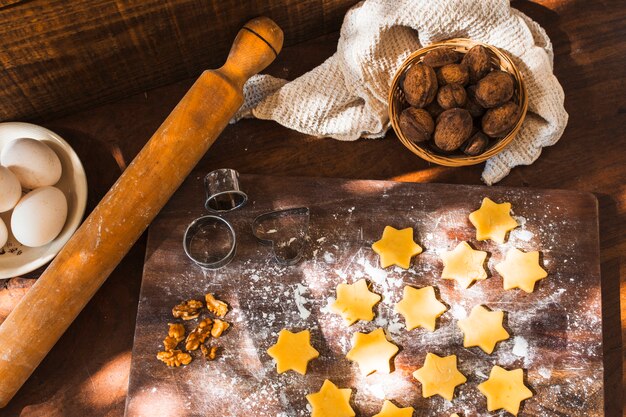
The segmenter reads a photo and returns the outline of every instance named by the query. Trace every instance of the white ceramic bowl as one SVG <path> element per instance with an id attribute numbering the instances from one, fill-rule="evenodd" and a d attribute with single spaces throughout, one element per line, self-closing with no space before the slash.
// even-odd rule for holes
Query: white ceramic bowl
<path id="1" fill-rule="evenodd" d="M 0 123 L 0 151 L 10 141 L 20 138 L 31 138 L 43 141 L 57 154 L 61 162 L 63 171 L 59 182 L 54 185 L 66 195 L 68 206 L 68 215 L 64 227 L 58 236 L 49 244 L 36 248 L 26 247 L 17 242 L 11 232 L 7 243 L 0 251 L 0 280 L 22 275 L 32 271 L 52 260 L 65 244 L 80 225 L 85 211 L 87 199 L 87 184 L 85 172 L 81 162 L 76 154 L 69 144 L 54 132 L 33 124 L 17 122 Z M 1 214 L 0 216 L 9 228 L 12 210 Z"/>

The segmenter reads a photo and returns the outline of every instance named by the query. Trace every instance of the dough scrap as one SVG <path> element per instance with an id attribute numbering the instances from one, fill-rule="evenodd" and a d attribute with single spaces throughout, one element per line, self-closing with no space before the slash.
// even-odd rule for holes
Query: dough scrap
<path id="1" fill-rule="evenodd" d="M 405 269 L 409 268 L 412 257 L 421 253 L 423 249 L 413 241 L 413 228 L 407 228 L 400 230 L 394 228 L 390 226 L 385 226 L 382 237 L 372 245 L 372 249 L 379 255 L 381 268 L 385 268 L 392 265 L 396 265 Z"/>
<path id="2" fill-rule="evenodd" d="M 522 369 L 516 369 L 508 371 L 498 366 L 494 366 L 491 371 L 489 378 L 484 382 L 478 385 L 479 390 L 487 399 L 487 405 L 488 411 L 492 411 L 500 409 L 504 409 L 513 415 L 517 415 L 521 402 L 532 397 L 532 393 L 525 385 L 523 379 L 524 377 Z"/>
<path id="3" fill-rule="evenodd" d="M 282 329 L 279 333 L 277 342 L 266 351 L 276 362 L 277 372 L 280 374 L 289 370 L 292 370 L 303 375 L 306 374 L 308 362 L 318 357 L 320 353 L 310 345 L 310 330 L 304 330 L 297 333 L 293 333 L 286 329 Z"/>
<path id="4" fill-rule="evenodd" d="M 362 373 L 366 376 L 374 372 L 385 373 L 389 374 L 391 370 L 390 362 L 399 349 L 396 345 L 387 340 L 384 330 L 381 327 L 369 333 L 365 333 L 355 332 L 352 338 L 352 348 L 345 357 L 358 364 Z"/>
<path id="5" fill-rule="evenodd" d="M 359 320 L 367 321 L 371 321 L 374 317 L 373 307 L 381 300 L 381 296 L 370 291 L 366 279 L 361 279 L 351 284 L 339 284 L 336 289 L 336 300 L 330 307 L 331 311 L 342 316 L 345 322 L 349 326 Z"/>
<path id="6" fill-rule="evenodd" d="M 503 286 L 506 291 L 514 288 L 518 288 L 528 293 L 533 293 L 536 282 L 546 277 L 547 273 L 539 264 L 539 251 L 523 252 L 516 248 L 511 248 L 507 253 L 504 261 L 495 266 L 496 271 L 503 277 Z"/>
<path id="7" fill-rule="evenodd" d="M 463 288 L 468 288 L 474 281 L 487 279 L 487 273 L 484 268 L 484 263 L 488 252 L 475 250 L 466 242 L 461 242 L 451 251 L 442 253 L 441 256 L 444 266 L 442 273 L 442 279 L 455 279 Z"/>
<path id="8" fill-rule="evenodd" d="M 422 327 L 432 332 L 436 327 L 436 319 L 446 311 L 447 307 L 436 298 L 435 292 L 433 287 L 429 286 L 418 289 L 410 286 L 405 286 L 403 292 L 403 298 L 395 306 L 395 311 L 404 316 L 407 330 L 412 330 L 418 327 Z"/>
<path id="9" fill-rule="evenodd" d="M 412 417 L 414 412 L 414 407 L 406 407 L 402 408 L 398 407 L 389 400 L 384 400 L 381 411 L 377 414 L 372 417 Z"/>
<path id="10" fill-rule="evenodd" d="M 486 197 L 483 200 L 480 208 L 469 215 L 469 219 L 476 229 L 476 239 L 479 241 L 490 239 L 500 244 L 504 243 L 508 232 L 518 226 L 517 221 L 510 216 L 511 203 L 507 202 L 499 204 Z"/>
<path id="11" fill-rule="evenodd" d="M 464 319 L 458 320 L 458 327 L 464 332 L 464 348 L 479 346 L 486 354 L 491 354 L 498 342 L 508 339 L 510 336 L 502 324 L 504 316 L 504 312 L 500 311 L 491 311 L 479 304 L 473 308 L 469 316 Z"/>
<path id="12" fill-rule="evenodd" d="M 452 355 L 444 357 L 440 357 L 432 353 L 428 353 L 425 360 L 423 367 L 415 371 L 413 375 L 422 385 L 422 394 L 425 399 L 434 395 L 439 395 L 449 401 L 453 400 L 455 388 L 459 385 L 464 384 L 467 380 L 465 376 L 457 370 L 457 359 L 456 355 Z"/>
<path id="13" fill-rule="evenodd" d="M 350 404 L 350 398 L 352 391 L 350 388 L 340 389 L 333 383 L 326 378 L 321 388 L 317 393 L 308 394 L 306 398 L 312 408 L 311 417 L 354 417 L 355 413 Z"/>

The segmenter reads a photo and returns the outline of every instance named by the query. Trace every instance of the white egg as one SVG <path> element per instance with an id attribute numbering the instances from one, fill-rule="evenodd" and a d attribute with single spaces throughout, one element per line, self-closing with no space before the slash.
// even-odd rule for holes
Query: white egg
<path id="1" fill-rule="evenodd" d="M 16 176 L 7 168 L 3 166 L 0 166 L 0 213 L 10 210 L 15 207 L 22 195 L 22 191 L 20 183 Z"/>
<path id="2" fill-rule="evenodd" d="M 6 243 L 8 239 L 8 231 L 6 226 L 3 220 L 0 217 L 0 248 L 2 248 Z"/>
<path id="3" fill-rule="evenodd" d="M 14 236 L 19 242 L 26 246 L 37 247 L 45 245 L 58 236 L 64 226 L 67 216 L 67 201 L 63 192 L 53 186 L 48 186 L 35 189 L 24 196 L 18 203 L 14 209 L 11 218 L 11 229 Z"/>
<path id="4" fill-rule="evenodd" d="M 0 154 L 0 164 L 6 167 L 14 173 L 23 187 L 27 189 L 34 189 L 40 187 L 54 185 L 59 181 L 62 173 L 62 168 L 60 160 L 54 151 L 43 142 L 38 140 L 27 138 L 21 138 L 12 141 L 5 145 Z"/>

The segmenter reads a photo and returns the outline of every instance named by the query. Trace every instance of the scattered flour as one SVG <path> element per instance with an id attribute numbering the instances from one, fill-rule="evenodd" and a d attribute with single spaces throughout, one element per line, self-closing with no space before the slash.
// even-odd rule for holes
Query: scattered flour
<path id="1" fill-rule="evenodd" d="M 528 230 L 520 230 L 519 232 L 515 233 L 515 236 L 519 239 L 523 241 L 527 242 L 531 241 L 534 236 L 534 234 Z"/>
<path id="2" fill-rule="evenodd" d="M 551 370 L 545 367 L 540 367 L 538 370 L 539 375 L 543 377 L 545 379 L 549 379 L 551 376 Z"/>
<path id="3" fill-rule="evenodd" d="M 386 396 L 385 389 L 384 385 L 380 384 L 373 384 L 369 385 L 366 385 L 366 389 L 369 394 L 376 398 L 383 400 Z"/>
<path id="4" fill-rule="evenodd" d="M 304 304 L 311 302 L 303 295 L 309 290 L 301 284 L 297 284 L 294 293 L 294 298 L 300 317 L 304 320 L 308 319 L 311 314 L 310 310 L 307 309 Z"/>
<path id="5" fill-rule="evenodd" d="M 527 357 L 529 352 L 528 351 L 529 348 L 528 343 L 526 339 L 520 336 L 516 336 L 514 339 L 514 345 L 512 351 L 513 354 L 520 357 Z"/>
<path id="6" fill-rule="evenodd" d="M 465 310 L 462 306 L 458 304 L 455 304 L 450 307 L 449 311 L 455 319 L 460 320 L 458 319 L 463 319 L 467 317 L 467 313 Z"/>

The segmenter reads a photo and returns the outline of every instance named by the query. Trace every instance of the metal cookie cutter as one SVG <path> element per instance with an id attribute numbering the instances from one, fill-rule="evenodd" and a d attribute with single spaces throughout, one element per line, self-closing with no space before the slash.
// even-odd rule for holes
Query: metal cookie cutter
<path id="1" fill-rule="evenodd" d="M 272 247 L 274 257 L 279 264 L 288 265 L 293 265 L 299 261 L 305 246 L 307 237 L 310 217 L 310 211 L 308 207 L 297 207 L 269 212 L 262 214 L 255 218 L 252 224 L 252 230 L 253 234 L 261 243 Z"/>
<path id="2" fill-rule="evenodd" d="M 239 181 L 239 175 L 236 170 L 224 168 L 215 170 L 207 174 L 204 179 L 204 185 L 206 194 L 205 207 L 208 211 L 220 213 L 231 211 L 241 207 L 246 204 L 248 197 L 240 188 Z"/>
<path id="3" fill-rule="evenodd" d="M 230 263 L 235 254 L 237 245 L 236 236 L 234 229 L 230 223 L 220 217 L 211 215 L 207 215 L 196 219 L 190 223 L 185 232 L 183 240 L 184 251 L 189 258 L 198 265 L 203 268 L 210 269 L 218 269 Z"/>

